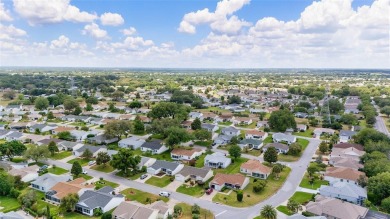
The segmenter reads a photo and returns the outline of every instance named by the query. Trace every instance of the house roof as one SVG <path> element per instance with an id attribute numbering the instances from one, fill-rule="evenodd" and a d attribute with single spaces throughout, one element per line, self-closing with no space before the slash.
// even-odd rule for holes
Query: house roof
<path id="1" fill-rule="evenodd" d="M 171 170 L 175 170 L 180 164 L 172 162 L 170 162 L 162 160 L 156 160 L 156 162 L 149 167 L 152 168 L 156 170 L 159 169 L 163 168 Z"/>
<path id="2" fill-rule="evenodd" d="M 219 127 L 218 126 L 213 124 L 203 123 L 202 125 L 201 123 L 201 128 L 206 129 L 214 129 L 215 127 Z"/>
<path id="3" fill-rule="evenodd" d="M 18 175 L 22 177 L 22 178 L 27 175 L 31 173 L 37 173 L 38 169 L 39 171 L 39 166 L 35 165 L 31 165 L 33 166 L 24 167 L 19 169 L 14 168 L 9 171 L 8 173 L 11 175 L 16 176 Z"/>
<path id="4" fill-rule="evenodd" d="M 214 162 L 219 162 L 224 163 L 228 160 L 231 160 L 231 158 L 226 157 L 225 154 L 219 153 L 220 152 L 216 152 L 212 154 L 206 155 L 205 160 L 208 160 Z"/>
<path id="5" fill-rule="evenodd" d="M 121 202 L 119 206 L 113 211 L 112 215 L 116 218 L 127 219 L 143 219 L 148 218 L 157 210 L 149 208 L 136 202 Z"/>
<path id="6" fill-rule="evenodd" d="M 365 152 L 354 148 L 355 147 L 350 147 L 348 148 L 333 148 L 331 153 L 331 157 L 338 156 L 354 156 L 359 157 L 365 154 Z"/>
<path id="7" fill-rule="evenodd" d="M 255 130 L 248 130 L 247 129 L 246 134 L 260 136 L 265 136 L 266 134 L 266 133 L 261 131 Z"/>
<path id="8" fill-rule="evenodd" d="M 269 167 L 264 165 L 258 160 L 248 160 L 248 161 L 242 164 L 241 167 L 242 168 L 250 170 L 253 172 L 254 171 L 263 173 L 270 174 L 272 170 L 273 169 Z"/>
<path id="9" fill-rule="evenodd" d="M 82 144 L 78 142 L 65 141 L 61 141 L 63 142 L 58 143 L 58 145 L 64 147 L 68 148 L 72 148 L 76 146 Z"/>
<path id="10" fill-rule="evenodd" d="M 365 173 L 351 168 L 339 167 L 330 167 L 326 168 L 326 173 L 323 175 L 327 176 L 337 178 L 350 180 L 357 181 L 360 175 L 366 176 L 365 175 Z"/>
<path id="11" fill-rule="evenodd" d="M 335 194 L 337 194 L 341 196 L 345 196 L 352 197 L 356 198 L 363 197 L 367 198 L 367 191 L 363 188 L 354 184 L 352 184 L 345 182 L 336 182 L 330 186 L 322 185 L 319 189 L 320 194 L 322 194 L 324 192 Z"/>
<path id="12" fill-rule="evenodd" d="M 244 145 L 248 144 L 257 145 L 261 145 L 262 143 L 262 141 L 261 140 L 253 139 L 244 139 L 242 140 L 238 143 Z"/>
<path id="13" fill-rule="evenodd" d="M 99 207 L 104 207 L 115 197 L 122 197 L 124 196 L 120 194 L 114 195 L 110 194 L 115 190 L 111 187 L 107 186 L 96 191 L 86 190 L 80 197 L 79 202 L 78 204 L 86 206 L 92 209 Z"/>
<path id="14" fill-rule="evenodd" d="M 39 141 L 38 142 L 44 145 L 48 145 L 49 143 L 53 141 L 54 142 L 57 144 L 60 142 L 62 142 L 65 140 L 62 140 L 54 138 L 49 138 L 51 139 L 43 139 Z"/>
<path id="15" fill-rule="evenodd" d="M 51 188 L 48 194 L 53 195 L 54 195 L 58 198 L 61 199 L 69 194 L 74 193 L 78 193 L 80 190 L 85 189 L 92 188 L 95 186 L 91 185 L 85 185 L 83 184 L 87 181 L 83 178 L 78 178 L 74 180 L 67 182 L 59 182 Z"/>
<path id="16" fill-rule="evenodd" d="M 346 167 L 350 168 L 355 169 L 363 168 L 363 163 L 362 165 L 359 161 L 359 159 L 356 159 L 348 157 L 330 157 L 329 161 L 334 165 L 332 166 L 341 167 Z"/>
<path id="17" fill-rule="evenodd" d="M 32 184 L 38 185 L 48 189 L 50 189 L 56 184 L 59 182 L 64 182 L 72 179 L 73 178 L 69 175 L 57 175 L 49 173 L 48 173 L 38 177 L 35 181 L 32 182 Z"/>
<path id="18" fill-rule="evenodd" d="M 226 127 L 222 129 L 222 132 L 237 132 L 241 131 L 233 127 L 229 126 L 230 127 Z"/>
<path id="19" fill-rule="evenodd" d="M 211 183 L 221 185 L 225 185 L 223 184 L 228 183 L 234 185 L 238 185 L 242 186 L 246 178 L 246 177 L 241 174 L 238 173 L 234 174 L 229 174 L 217 173 L 214 178 L 211 182 Z"/>
<path id="20" fill-rule="evenodd" d="M 273 147 L 277 149 L 284 150 L 288 150 L 289 148 L 289 146 L 285 144 L 279 143 L 270 143 L 266 144 L 263 148 L 264 149 L 266 149 L 270 147 Z"/>
<path id="21" fill-rule="evenodd" d="M 171 153 L 172 154 L 186 156 L 191 156 L 195 153 L 202 152 L 203 150 L 199 148 L 186 149 L 180 148 L 176 148 L 172 150 Z"/>
<path id="22" fill-rule="evenodd" d="M 193 175 L 198 176 L 203 178 L 211 171 L 210 168 L 205 167 L 203 168 L 198 168 L 190 166 L 184 166 L 182 170 L 177 174 L 179 174 L 186 177 L 186 176 Z"/>
<path id="23" fill-rule="evenodd" d="M 340 136 L 346 136 L 351 137 L 355 135 L 357 133 L 355 131 L 345 130 L 340 130 Z"/>
<path id="24" fill-rule="evenodd" d="M 333 145 L 333 148 L 348 148 L 352 147 L 358 150 L 363 151 L 364 151 L 364 150 L 363 146 L 359 144 L 349 143 L 341 143 Z"/>
<path id="25" fill-rule="evenodd" d="M 288 141 L 292 142 L 296 141 L 296 137 L 292 135 L 288 135 L 283 133 L 275 133 L 272 135 L 273 139 L 275 139 L 284 141 Z"/>
<path id="26" fill-rule="evenodd" d="M 52 131 L 58 132 L 62 132 L 75 130 L 75 128 L 74 127 L 70 127 L 60 126 L 56 128 Z"/>
<path id="27" fill-rule="evenodd" d="M 301 214 L 297 214 L 289 216 L 288 215 L 287 219 L 328 219 L 324 216 L 313 216 L 307 217 Z"/>
<path id="28" fill-rule="evenodd" d="M 316 195 L 315 202 L 309 202 L 306 206 L 306 211 L 310 212 L 317 215 L 329 215 L 329 216 L 341 219 L 357 219 L 364 218 L 369 210 L 363 207 L 346 202 L 338 199 L 326 197 L 320 195 Z"/>
<path id="29" fill-rule="evenodd" d="M 100 149 L 104 149 L 107 147 L 100 146 L 96 146 L 84 145 L 75 151 L 78 151 L 76 152 L 82 153 L 86 150 L 88 149 L 93 153 L 94 153 L 100 150 Z"/>
<path id="30" fill-rule="evenodd" d="M 146 148 L 153 150 L 157 150 L 159 149 L 163 146 L 162 144 L 162 140 L 154 140 L 149 142 L 145 142 L 140 146 Z"/>

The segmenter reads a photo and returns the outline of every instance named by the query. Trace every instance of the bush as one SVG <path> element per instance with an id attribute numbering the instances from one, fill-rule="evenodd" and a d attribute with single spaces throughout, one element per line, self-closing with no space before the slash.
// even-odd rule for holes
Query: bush
<path id="1" fill-rule="evenodd" d="M 105 212 L 101 217 L 101 219 L 112 219 L 112 214 L 109 212 Z"/>
<path id="2" fill-rule="evenodd" d="M 253 187 L 253 192 L 255 193 L 259 193 L 264 190 L 265 186 L 266 186 L 267 182 L 263 180 L 261 180 L 257 182 Z"/>
<path id="3" fill-rule="evenodd" d="M 101 208 L 96 208 L 95 210 L 94 208 L 93 215 L 96 216 L 100 216 L 104 213 L 103 212 Z"/>
<path id="4" fill-rule="evenodd" d="M 243 198 L 243 193 L 240 189 L 238 192 L 237 190 L 237 201 L 242 202 Z"/>

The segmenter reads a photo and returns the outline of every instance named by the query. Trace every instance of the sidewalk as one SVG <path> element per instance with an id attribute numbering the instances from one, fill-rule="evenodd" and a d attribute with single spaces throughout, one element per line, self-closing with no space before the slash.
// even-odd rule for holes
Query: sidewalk
<path id="1" fill-rule="evenodd" d="M 300 187 L 297 187 L 296 191 L 298 191 L 314 194 L 316 194 L 320 191 L 317 190 L 304 188 Z"/>

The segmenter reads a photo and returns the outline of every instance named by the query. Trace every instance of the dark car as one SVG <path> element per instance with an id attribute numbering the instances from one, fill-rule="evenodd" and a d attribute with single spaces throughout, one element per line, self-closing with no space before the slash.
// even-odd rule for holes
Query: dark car
<path id="1" fill-rule="evenodd" d="M 206 190 L 206 194 L 209 195 L 214 191 L 212 190 L 214 189 L 210 188 Z"/>
<path id="2" fill-rule="evenodd" d="M 148 175 L 146 174 L 142 174 L 144 175 L 141 175 L 140 179 L 142 180 L 148 177 Z"/>

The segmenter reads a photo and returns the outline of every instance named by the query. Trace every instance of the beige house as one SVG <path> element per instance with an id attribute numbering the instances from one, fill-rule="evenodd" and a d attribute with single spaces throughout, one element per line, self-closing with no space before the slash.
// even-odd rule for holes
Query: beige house
<path id="1" fill-rule="evenodd" d="M 240 168 L 240 172 L 252 177 L 263 179 L 267 179 L 270 174 L 271 174 L 272 170 L 273 169 L 269 167 L 264 165 L 258 160 L 248 160 L 248 161 L 242 164 Z"/>

